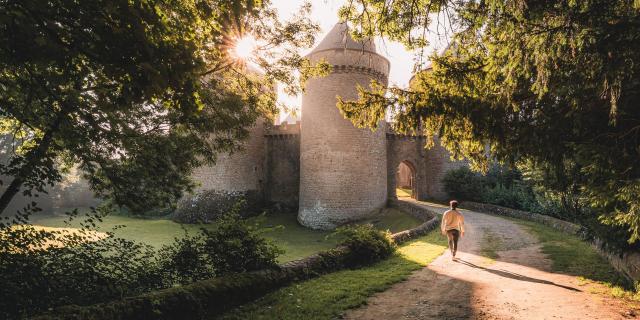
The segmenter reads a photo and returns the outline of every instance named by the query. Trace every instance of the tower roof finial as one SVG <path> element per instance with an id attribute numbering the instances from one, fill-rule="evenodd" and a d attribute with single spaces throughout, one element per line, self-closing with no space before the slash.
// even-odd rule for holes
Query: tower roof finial
<path id="1" fill-rule="evenodd" d="M 345 22 L 338 22 L 329 32 L 312 52 L 316 52 L 331 49 L 342 49 L 361 50 L 373 52 L 377 52 L 375 46 L 373 39 L 366 39 L 359 41 L 353 39 L 350 34 L 348 24 Z"/>

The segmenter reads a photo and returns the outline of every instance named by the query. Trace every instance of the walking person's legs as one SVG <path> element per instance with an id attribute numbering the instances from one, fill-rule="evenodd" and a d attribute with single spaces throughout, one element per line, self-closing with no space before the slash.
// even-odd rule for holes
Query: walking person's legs
<path id="1" fill-rule="evenodd" d="M 448 241 L 448 245 L 452 255 L 452 259 L 454 258 L 457 251 L 457 246 L 460 234 L 458 230 L 453 229 L 451 230 L 447 230 L 446 234 L 447 234 Z"/>
<path id="2" fill-rule="evenodd" d="M 459 230 L 452 230 L 453 236 L 453 249 L 452 254 L 455 258 L 457 251 L 458 242 L 460 234 Z"/>

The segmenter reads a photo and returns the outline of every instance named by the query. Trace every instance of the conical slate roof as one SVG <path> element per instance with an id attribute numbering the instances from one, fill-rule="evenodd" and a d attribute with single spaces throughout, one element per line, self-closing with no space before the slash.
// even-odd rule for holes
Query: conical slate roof
<path id="1" fill-rule="evenodd" d="M 349 32 L 347 22 L 342 22 L 336 24 L 312 52 L 312 53 L 330 49 L 346 49 L 361 50 L 373 52 L 376 52 L 374 41 L 370 39 L 359 41 L 355 41 L 351 36 Z"/>

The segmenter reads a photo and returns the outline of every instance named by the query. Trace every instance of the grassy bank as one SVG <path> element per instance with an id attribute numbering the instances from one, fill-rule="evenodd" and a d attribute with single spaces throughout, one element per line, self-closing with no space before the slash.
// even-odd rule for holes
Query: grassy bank
<path id="1" fill-rule="evenodd" d="M 639 301 L 640 296 L 628 282 L 618 273 L 613 268 L 606 259 L 599 255 L 594 248 L 576 236 L 566 234 L 558 231 L 550 227 L 533 222 L 514 219 L 510 219 L 523 226 L 538 238 L 542 246 L 542 251 L 552 260 L 552 268 L 554 271 L 572 275 L 579 277 L 583 283 L 596 282 L 604 285 L 608 292 L 601 292 L 616 297 Z"/>
<path id="2" fill-rule="evenodd" d="M 286 252 L 278 258 L 280 262 L 284 262 L 302 258 L 323 250 L 335 247 L 337 239 L 328 236 L 331 232 L 308 229 L 298 224 L 295 213 L 274 213 L 261 217 L 249 218 L 264 230 L 264 237 L 271 240 Z M 145 243 L 158 248 L 173 241 L 174 238 L 184 236 L 185 232 L 196 233 L 201 228 L 215 228 L 215 224 L 200 225 L 188 224 L 180 224 L 165 218 L 146 219 L 119 215 L 112 215 L 104 218 L 103 222 L 98 224 L 98 231 L 113 231 L 116 236 L 127 239 Z M 382 213 L 362 223 L 371 223 L 379 229 L 394 232 L 414 227 L 420 224 L 420 221 L 398 210 L 392 209 L 385 209 Z M 44 215 L 31 217 L 31 224 L 44 227 L 65 227 L 76 228 L 80 226 L 81 217 L 74 219 L 69 225 L 65 224 L 67 217 L 63 215 Z"/>
<path id="3" fill-rule="evenodd" d="M 252 303 L 245 305 L 226 314 L 222 319 L 333 319 L 340 316 L 345 310 L 362 305 L 368 297 L 377 292 L 383 291 L 393 284 L 405 279 L 414 271 L 426 265 L 440 255 L 445 250 L 446 240 L 435 230 L 425 236 L 404 244 L 399 247 L 397 254 L 386 260 L 365 268 L 354 270 L 346 270 L 326 275 L 277 290 Z"/>

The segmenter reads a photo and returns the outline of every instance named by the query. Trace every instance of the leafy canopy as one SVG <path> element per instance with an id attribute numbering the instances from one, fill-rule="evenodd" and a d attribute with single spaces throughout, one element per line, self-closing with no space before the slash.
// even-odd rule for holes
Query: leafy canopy
<path id="1" fill-rule="evenodd" d="M 16 193 L 32 194 L 60 181 L 63 167 L 73 165 L 82 169 L 93 189 L 101 196 L 138 212 L 167 205 L 194 186 L 189 176 L 193 168 L 215 161 L 217 152 L 236 150 L 252 124 L 260 117 L 268 118 L 277 113 L 275 83 L 285 84 L 287 92 L 299 92 L 301 88 L 298 79 L 326 72 L 326 65 L 313 66 L 299 55 L 300 48 L 312 46 L 318 27 L 307 18 L 310 8 L 307 3 L 290 21 L 282 22 L 268 1 L 240 0 L 138 0 L 132 1 L 8 0 L 0 2 L 0 137 L 2 143 L 0 171 L 5 187 L 0 202 L 1 214 Z M 231 49 L 236 41 L 247 34 L 253 35 L 261 46 L 256 51 L 253 67 L 233 56 Z"/>
<path id="2" fill-rule="evenodd" d="M 374 127 L 379 119 L 372 117 L 389 108 L 394 114 L 396 130 L 437 136 L 454 157 L 470 159 L 473 167 L 486 170 L 492 160 L 513 164 L 524 163 L 548 176 L 551 188 L 578 190 L 599 213 L 602 221 L 628 227 L 632 243 L 640 238 L 640 34 L 640 2 L 631 0 L 537 1 L 482 0 L 478 1 L 443 0 L 353 0 L 340 13 L 356 27 L 357 33 L 364 36 L 378 35 L 401 41 L 409 48 L 424 48 L 426 42 L 425 31 L 435 17 L 445 17 L 455 32 L 451 45 L 443 54 L 431 56 L 431 66 L 415 76 L 409 89 L 376 87 L 369 91 L 361 90 L 358 101 L 341 101 L 338 106 L 356 125 Z M 490 147 L 490 157 L 486 152 L 486 146 Z"/>

